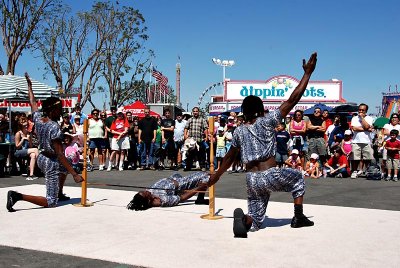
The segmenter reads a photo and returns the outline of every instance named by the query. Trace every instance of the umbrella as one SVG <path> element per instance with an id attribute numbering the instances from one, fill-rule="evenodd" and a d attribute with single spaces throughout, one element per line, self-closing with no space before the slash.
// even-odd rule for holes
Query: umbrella
<path id="1" fill-rule="evenodd" d="M 345 105 L 341 105 L 334 108 L 329 112 L 333 113 L 357 113 L 358 111 L 358 106 L 356 105 L 351 105 L 347 104 Z"/>
<path id="2" fill-rule="evenodd" d="M 328 110 L 330 112 L 332 109 L 332 107 L 330 107 L 322 103 L 318 103 L 314 105 L 314 106 L 307 109 L 302 112 L 306 115 L 309 115 L 313 114 L 315 109 L 320 107 L 321 111 Z"/>
<path id="3" fill-rule="evenodd" d="M 378 118 L 374 121 L 373 126 L 379 129 L 382 128 L 383 128 L 384 125 L 389 123 L 389 119 L 385 117 L 380 117 Z"/>
<path id="4" fill-rule="evenodd" d="M 26 78 L 22 76 L 17 76 L 9 74 L 10 75 L 0 75 L 0 99 L 4 100 L 13 101 L 24 101 L 28 100 L 28 88 Z M 31 78 L 32 84 L 32 89 L 36 99 L 43 100 L 49 97 L 53 96 L 58 97 L 59 92 L 54 88 L 46 85 Z"/>

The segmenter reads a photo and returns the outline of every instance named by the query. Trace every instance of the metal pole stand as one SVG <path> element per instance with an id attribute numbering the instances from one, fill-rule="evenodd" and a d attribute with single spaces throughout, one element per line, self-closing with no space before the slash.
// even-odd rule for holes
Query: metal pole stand
<path id="1" fill-rule="evenodd" d="M 84 122 L 83 130 L 84 138 L 84 143 L 83 160 L 84 158 L 83 167 L 82 176 L 84 180 L 81 184 L 82 193 L 81 198 L 81 202 L 79 203 L 74 204 L 74 206 L 81 207 L 88 207 L 93 206 L 93 202 L 87 202 L 87 153 L 88 145 L 87 147 L 88 127 L 88 119 L 85 119 Z"/>
<path id="2" fill-rule="evenodd" d="M 222 217 L 224 216 L 215 215 L 215 187 L 214 185 L 210 187 L 209 188 L 209 214 L 199 216 L 203 219 L 212 220 L 216 220 L 224 218 Z M 211 135 L 210 136 L 210 173 L 214 175 L 214 122 L 214 117 L 209 118 L 209 130 Z"/>

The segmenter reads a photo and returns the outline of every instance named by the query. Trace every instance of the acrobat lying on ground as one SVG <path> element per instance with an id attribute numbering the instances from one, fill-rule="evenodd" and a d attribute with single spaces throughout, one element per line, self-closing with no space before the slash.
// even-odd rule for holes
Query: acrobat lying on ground
<path id="1" fill-rule="evenodd" d="M 146 210 L 152 207 L 170 207 L 178 205 L 181 202 L 187 200 L 198 193 L 198 196 L 194 204 L 202 204 L 209 205 L 209 200 L 204 198 L 206 193 L 197 191 L 204 191 L 207 189 L 207 185 L 210 175 L 205 172 L 196 172 L 184 177 L 179 174 L 174 174 L 167 178 L 160 179 L 146 190 L 145 191 L 141 191 L 136 194 L 128 205 L 127 208 L 131 210 Z"/>

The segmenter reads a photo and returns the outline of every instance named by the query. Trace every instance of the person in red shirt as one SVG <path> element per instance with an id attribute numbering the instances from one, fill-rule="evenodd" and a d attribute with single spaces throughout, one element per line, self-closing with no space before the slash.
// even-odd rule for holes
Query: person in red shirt
<path id="1" fill-rule="evenodd" d="M 350 174 L 350 169 L 347 158 L 343 153 L 342 149 L 337 147 L 334 151 L 333 157 L 330 158 L 324 165 L 327 170 L 326 169 L 328 177 L 344 178 L 348 177 Z"/>
<path id="2" fill-rule="evenodd" d="M 116 152 L 115 158 L 117 163 L 119 163 L 119 171 L 124 171 L 123 167 L 125 155 L 125 151 L 130 148 L 130 144 L 128 136 L 129 123 L 122 112 L 119 112 L 116 119 L 113 122 L 110 128 L 111 132 L 113 135 L 111 146 L 111 150 Z M 112 166 L 110 161 L 109 168 L 108 166 L 107 171 L 111 171 Z"/>
<path id="3" fill-rule="evenodd" d="M 398 174 L 399 164 L 399 158 L 400 142 L 397 138 L 399 131 L 393 128 L 390 132 L 390 139 L 386 141 L 385 146 L 386 151 L 387 149 L 387 159 L 386 164 L 388 172 L 388 176 L 384 179 L 386 180 L 390 180 L 390 174 L 394 172 L 393 179 L 394 181 L 398 181 L 397 174 Z"/>
<path id="4" fill-rule="evenodd" d="M 329 111 L 325 109 L 322 114 L 322 117 L 325 123 L 326 130 L 329 126 L 333 124 L 332 120 L 329 117 Z M 326 134 L 325 132 L 324 137 L 325 141 L 328 141 L 328 137 L 329 138 Z"/>

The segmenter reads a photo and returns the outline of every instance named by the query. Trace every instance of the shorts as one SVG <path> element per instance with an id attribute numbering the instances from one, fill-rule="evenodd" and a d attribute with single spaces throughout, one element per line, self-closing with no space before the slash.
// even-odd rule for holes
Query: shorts
<path id="1" fill-rule="evenodd" d="M 223 158 L 225 156 L 226 152 L 225 148 L 217 148 L 216 151 L 216 157 L 219 158 Z"/>
<path id="2" fill-rule="evenodd" d="M 371 145 L 370 144 L 362 143 L 353 143 L 352 146 L 353 160 L 372 160 L 373 158 L 373 150 Z"/>
<path id="3" fill-rule="evenodd" d="M 327 155 L 326 144 L 324 138 L 310 138 L 308 141 L 308 154 L 311 155 L 312 153 L 316 153 L 321 156 L 325 156 Z"/>
<path id="4" fill-rule="evenodd" d="M 130 145 L 129 138 L 127 136 L 122 138 L 117 141 L 117 139 L 116 138 L 112 138 L 111 146 L 111 150 L 116 151 L 124 150 L 129 149 L 130 149 Z"/>
<path id="5" fill-rule="evenodd" d="M 94 139 L 90 139 L 89 148 L 92 149 L 104 150 L 106 147 L 106 143 L 104 139 L 102 138 L 92 138 Z"/>
<path id="6" fill-rule="evenodd" d="M 399 159 L 388 158 L 386 164 L 387 169 L 390 170 L 397 170 L 399 167 Z"/>
<path id="7" fill-rule="evenodd" d="M 28 156 L 28 149 L 19 149 L 21 150 L 16 150 L 14 154 L 15 157 L 18 158 L 24 158 Z"/>
<path id="8" fill-rule="evenodd" d="M 288 159 L 288 155 L 286 154 L 281 154 L 278 152 L 276 152 L 275 159 L 277 163 L 283 163 Z"/>

